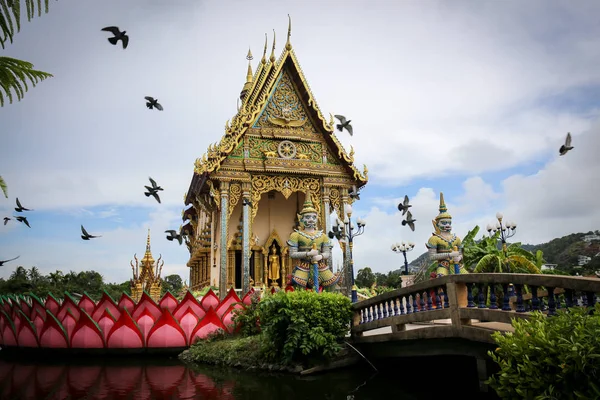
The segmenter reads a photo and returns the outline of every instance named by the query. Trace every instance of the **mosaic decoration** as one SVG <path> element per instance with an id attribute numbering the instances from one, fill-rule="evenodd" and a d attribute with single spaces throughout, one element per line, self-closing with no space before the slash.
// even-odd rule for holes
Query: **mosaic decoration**
<path id="1" fill-rule="evenodd" d="M 254 125 L 255 128 L 284 128 L 292 131 L 297 130 L 302 130 L 312 132 L 316 131 L 310 122 L 308 115 L 299 97 L 292 81 L 287 71 L 283 71 L 278 80 L 276 88 L 270 99 L 266 107 Z"/>

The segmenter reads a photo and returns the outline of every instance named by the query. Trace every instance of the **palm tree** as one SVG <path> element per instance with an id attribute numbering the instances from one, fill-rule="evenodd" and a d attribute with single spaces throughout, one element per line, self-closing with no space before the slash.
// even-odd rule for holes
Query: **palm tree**
<path id="1" fill-rule="evenodd" d="M 7 185 L 1 175 L 0 177 L 0 187 L 2 190 L 6 198 L 8 198 L 8 192 Z"/>
<path id="2" fill-rule="evenodd" d="M 34 87 L 39 82 L 53 76 L 49 73 L 33 69 L 33 64 L 25 61 L 9 57 L 0 57 L 0 107 L 4 106 L 5 96 L 12 103 L 16 93 L 17 100 L 20 101 L 28 89 L 28 80 Z M 21 21 L 21 0 L 0 0 L 0 45 L 4 50 L 6 42 L 13 42 L 13 38 L 16 33 L 20 31 Z M 27 10 L 27 18 L 29 22 L 35 15 L 36 7 L 38 16 L 42 15 L 42 0 L 23 0 Z M 49 0 L 44 0 L 45 9 L 44 10 L 47 14 L 49 7 Z"/>

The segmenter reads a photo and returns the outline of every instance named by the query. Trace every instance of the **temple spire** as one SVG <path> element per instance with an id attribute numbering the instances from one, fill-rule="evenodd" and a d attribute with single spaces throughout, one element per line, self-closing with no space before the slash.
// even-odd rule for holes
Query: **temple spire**
<path id="1" fill-rule="evenodd" d="M 150 235 L 150 229 L 148 229 L 147 241 L 146 250 L 146 254 L 150 254 L 151 255 Z"/>
<path id="2" fill-rule="evenodd" d="M 273 42 L 272 49 L 270 57 L 270 62 L 273 63 L 276 61 L 275 54 L 276 39 L 276 35 L 275 30 L 273 30 L 274 36 Z"/>
<path id="3" fill-rule="evenodd" d="M 249 49 L 246 58 L 248 61 L 248 67 L 246 81 L 240 94 L 240 99 L 243 100 L 246 94 L 251 87 L 252 86 L 253 76 L 251 64 L 251 61 L 253 58 L 250 48 Z"/>
<path id="4" fill-rule="evenodd" d="M 263 55 L 261 61 L 262 64 L 265 64 L 266 62 L 267 43 L 267 33 L 265 33 L 265 42 L 264 46 Z"/>
<path id="5" fill-rule="evenodd" d="M 288 30 L 286 46 L 285 47 L 288 51 L 292 49 L 292 46 L 290 41 L 291 33 L 291 18 L 289 14 L 288 15 L 289 22 L 288 26 Z"/>

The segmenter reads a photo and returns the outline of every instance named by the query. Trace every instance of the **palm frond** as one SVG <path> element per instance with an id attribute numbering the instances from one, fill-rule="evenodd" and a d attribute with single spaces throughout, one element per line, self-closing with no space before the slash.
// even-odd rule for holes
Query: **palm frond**
<path id="1" fill-rule="evenodd" d="M 521 256 L 534 263 L 535 263 L 536 259 L 536 256 L 530 252 L 526 250 L 519 247 L 513 247 L 510 246 L 507 248 L 507 252 L 510 258 L 511 255 L 516 255 Z"/>
<path id="2" fill-rule="evenodd" d="M 10 6 L 8 0 L 0 0 L 0 46 L 5 49 L 5 43 L 8 42 L 12 43 L 14 35 L 20 31 L 21 25 L 21 1 L 25 2 L 27 13 L 27 20 L 30 22 L 37 12 L 38 17 L 42 15 L 42 0 L 12 0 Z M 48 14 L 49 8 L 49 0 L 43 0 L 44 12 Z"/>
<path id="3" fill-rule="evenodd" d="M 474 268 L 473 272 L 478 273 L 493 272 L 502 271 L 502 264 L 501 259 L 498 255 L 494 254 L 487 254 L 482 257 Z"/>
<path id="4" fill-rule="evenodd" d="M 462 242 L 463 246 L 464 246 L 476 243 L 475 242 L 474 240 L 477 233 L 479 232 L 480 228 L 477 224 L 475 227 L 466 234 Z"/>
<path id="5" fill-rule="evenodd" d="M 511 273 L 522 273 L 541 274 L 541 272 L 533 262 L 524 257 L 520 255 L 509 255 L 508 259 L 511 265 Z"/>
<path id="6" fill-rule="evenodd" d="M 7 185 L 1 175 L 0 177 L 0 187 L 4 194 L 7 199 L 8 197 L 8 192 Z"/>
<path id="7" fill-rule="evenodd" d="M 13 91 L 19 101 L 21 100 L 28 89 L 27 83 L 29 80 L 34 87 L 39 82 L 53 76 L 49 73 L 33 69 L 33 64 L 26 61 L 16 59 L 8 57 L 0 57 L 0 107 L 4 106 L 5 96 L 12 103 L 14 99 Z"/>

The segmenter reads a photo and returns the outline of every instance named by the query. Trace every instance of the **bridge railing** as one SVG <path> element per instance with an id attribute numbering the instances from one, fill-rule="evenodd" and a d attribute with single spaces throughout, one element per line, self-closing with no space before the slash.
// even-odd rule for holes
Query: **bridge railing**
<path id="1" fill-rule="evenodd" d="M 513 318 L 528 318 L 530 311 L 538 310 L 549 316 L 555 315 L 558 309 L 581 306 L 593 307 L 600 292 L 600 279 L 557 275 L 490 273 L 472 273 L 474 274 L 452 275 L 426 281 L 407 287 L 388 292 L 354 304 L 354 316 L 352 326 L 352 336 L 362 336 L 363 332 L 391 325 L 392 333 L 405 330 L 407 324 L 446 319 L 450 319 L 453 329 L 471 325 L 472 320 L 493 322 L 510 323 Z"/>

